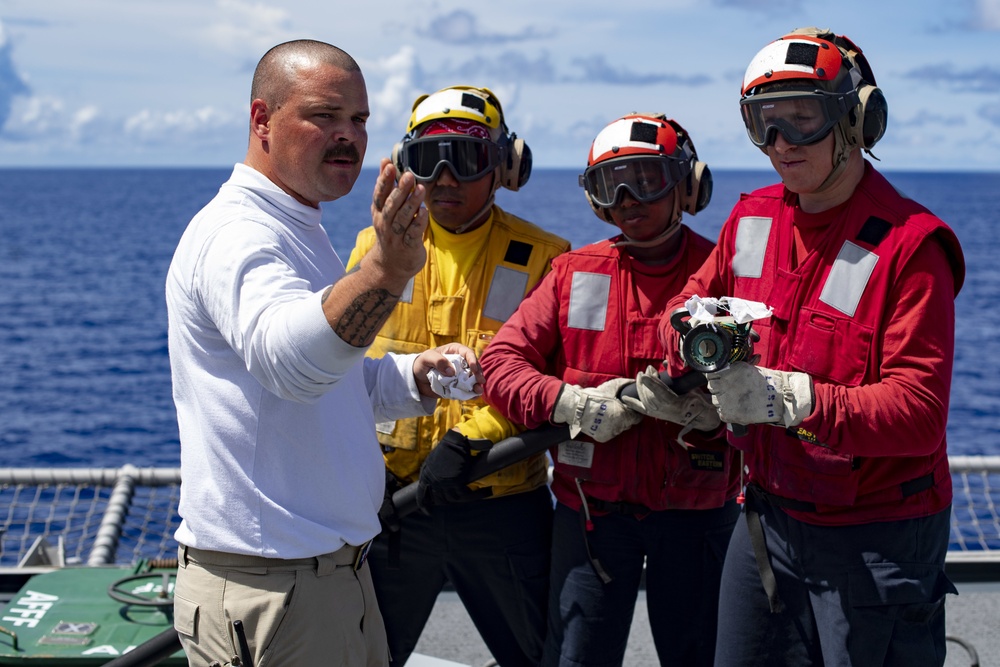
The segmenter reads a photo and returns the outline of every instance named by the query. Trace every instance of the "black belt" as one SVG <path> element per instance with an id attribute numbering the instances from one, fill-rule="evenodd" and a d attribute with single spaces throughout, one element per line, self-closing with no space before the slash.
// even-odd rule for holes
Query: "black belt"
<path id="1" fill-rule="evenodd" d="M 747 519 L 749 536 L 763 587 L 768 598 L 771 613 L 779 613 L 785 608 L 777 593 L 776 580 L 769 561 L 765 539 L 756 504 L 762 501 L 774 506 L 795 511 L 810 512 L 818 511 L 814 503 L 787 498 L 769 493 L 755 484 L 748 484 L 746 491 L 746 499 L 745 510 Z M 935 483 L 933 472 L 901 484 L 902 497 L 905 498 L 933 487 Z"/>

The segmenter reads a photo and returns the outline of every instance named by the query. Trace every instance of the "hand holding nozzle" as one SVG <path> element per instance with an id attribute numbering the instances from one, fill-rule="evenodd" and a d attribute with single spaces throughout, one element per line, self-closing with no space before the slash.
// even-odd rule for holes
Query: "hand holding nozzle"
<path id="1" fill-rule="evenodd" d="M 720 317 L 713 321 L 702 323 L 692 327 L 687 318 L 690 314 L 687 308 L 679 308 L 671 314 L 671 325 L 681 334 L 680 353 L 686 364 L 700 374 L 718 373 L 724 371 L 733 363 L 740 361 L 754 362 L 753 343 L 760 338 L 752 329 L 749 322 L 737 324 L 731 317 Z M 734 436 L 741 437 L 746 435 L 746 426 L 741 424 L 729 424 Z"/>
<path id="2" fill-rule="evenodd" d="M 626 405 L 637 412 L 660 420 L 667 421 L 692 429 L 711 431 L 717 428 L 721 422 L 717 413 L 707 396 L 702 392 L 692 390 L 706 384 L 706 376 L 700 373 L 692 372 L 675 379 L 668 376 L 665 372 L 658 374 L 653 366 L 649 366 L 644 372 L 638 374 L 634 382 L 625 387 L 620 396 L 620 400 Z"/>

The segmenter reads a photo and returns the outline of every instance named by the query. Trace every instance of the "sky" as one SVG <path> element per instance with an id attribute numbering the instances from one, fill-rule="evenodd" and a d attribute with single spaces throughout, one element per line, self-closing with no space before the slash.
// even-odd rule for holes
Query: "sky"
<path id="1" fill-rule="evenodd" d="M 1000 0 L 646 0 L 543 0 L 472 3 L 417 0 L 370 0 L 350 3 L 321 0 L 0 0 L 0 167 L 178 166 L 228 167 L 246 156 L 250 77 L 259 58 L 270 46 L 296 38 L 318 39 L 342 47 L 360 63 L 367 84 L 371 113 L 366 167 L 374 167 L 402 136 L 415 97 L 453 84 L 486 86 L 499 96 L 509 128 L 530 145 L 536 168 L 584 168 L 592 138 L 608 123 L 632 111 L 659 111 L 678 121 L 691 134 L 701 159 L 715 169 L 769 169 L 767 159 L 747 138 L 737 107 L 743 73 L 754 54 L 769 42 L 800 26 L 820 26 L 851 38 L 865 53 L 889 105 L 888 130 L 873 152 L 884 170 L 1000 171 Z"/>

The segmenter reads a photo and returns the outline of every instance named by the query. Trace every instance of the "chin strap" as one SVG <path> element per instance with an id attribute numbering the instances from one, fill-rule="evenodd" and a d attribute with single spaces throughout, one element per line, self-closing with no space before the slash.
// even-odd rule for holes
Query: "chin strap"
<path id="1" fill-rule="evenodd" d="M 491 195 L 484 206 L 466 223 L 453 230 L 447 230 L 454 234 L 461 234 L 469 230 L 472 225 L 481 219 L 482 215 L 490 210 L 494 203 L 495 195 Z"/>
<path id="2" fill-rule="evenodd" d="M 455 234 L 461 234 L 470 229 L 474 223 L 480 220 L 481 216 L 491 209 L 495 201 L 495 194 L 499 187 L 500 183 L 496 169 L 493 173 L 493 184 L 492 193 L 484 205 L 477 213 L 470 217 L 469 221 L 460 226 L 454 230 L 448 230 Z"/>
<path id="3" fill-rule="evenodd" d="M 831 186 L 844 171 L 846 168 L 852 147 L 849 144 L 842 123 L 838 123 L 833 129 L 834 137 L 834 153 L 835 163 L 833 168 L 822 184 L 813 192 L 817 193 L 822 192 Z"/>
<path id="4" fill-rule="evenodd" d="M 677 235 L 681 230 L 681 222 L 682 214 L 680 210 L 680 198 L 675 196 L 674 200 L 672 217 L 674 221 L 666 227 L 662 232 L 655 237 L 644 241 L 635 240 L 622 233 L 624 240 L 619 241 L 611 244 L 614 248 L 624 247 L 647 248 L 658 246 Z"/>

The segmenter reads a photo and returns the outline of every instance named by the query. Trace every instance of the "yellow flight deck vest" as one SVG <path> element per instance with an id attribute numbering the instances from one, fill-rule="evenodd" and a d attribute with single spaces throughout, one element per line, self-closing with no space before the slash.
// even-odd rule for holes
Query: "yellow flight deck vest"
<path id="1" fill-rule="evenodd" d="M 446 294 L 440 280 L 429 232 L 424 239 L 428 261 L 406 287 L 402 297 L 368 351 L 368 356 L 379 357 L 388 352 L 415 353 L 453 342 L 465 344 L 480 355 L 500 327 L 517 308 L 521 301 L 549 270 L 552 258 L 569 249 L 569 242 L 493 205 L 488 236 L 457 294 Z M 423 460 L 449 429 L 456 428 L 470 439 L 485 439 L 496 442 L 522 431 L 479 398 L 465 401 L 439 399 L 434 415 L 379 423 L 376 428 L 387 468 L 404 483 L 416 482 Z M 547 466 L 543 453 L 517 463 L 472 484 L 472 488 L 492 486 L 494 496 L 527 491 L 547 482 Z M 348 264 L 350 271 L 373 246 L 376 239 L 373 227 L 368 227 L 359 233 Z"/>

